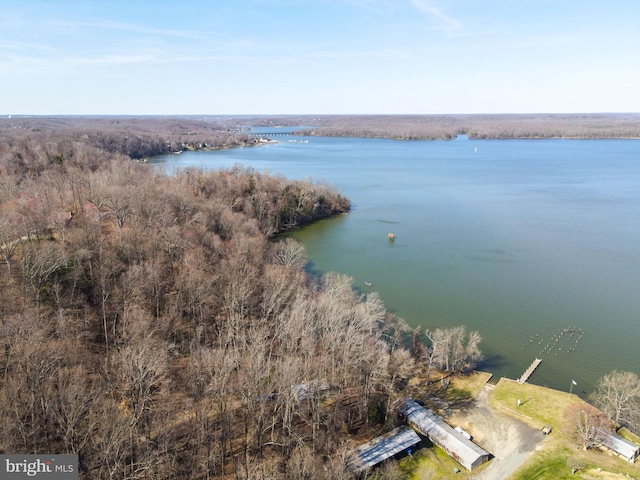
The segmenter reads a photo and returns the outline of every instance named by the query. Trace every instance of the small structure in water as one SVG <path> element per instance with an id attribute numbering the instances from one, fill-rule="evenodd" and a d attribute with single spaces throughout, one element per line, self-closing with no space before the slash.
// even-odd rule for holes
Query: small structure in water
<path id="1" fill-rule="evenodd" d="M 390 232 L 389 234 L 388 232 L 388 238 L 390 241 L 394 241 L 396 237 L 395 234 Z"/>

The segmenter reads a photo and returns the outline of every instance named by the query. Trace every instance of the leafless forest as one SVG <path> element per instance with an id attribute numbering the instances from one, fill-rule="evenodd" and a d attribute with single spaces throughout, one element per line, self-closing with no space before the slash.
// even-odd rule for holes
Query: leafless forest
<path id="1" fill-rule="evenodd" d="M 635 113 L 627 114 L 508 114 L 446 115 L 350 115 L 259 117 L 251 119 L 251 124 L 284 125 L 296 125 L 311 126 L 299 132 L 310 135 L 393 138 L 404 140 L 435 139 L 451 139 L 461 134 L 467 134 L 470 138 L 487 139 L 537 138 L 569 138 L 584 139 L 607 138 L 640 138 L 640 114 Z"/>
<path id="2" fill-rule="evenodd" d="M 273 241 L 276 232 L 350 210 L 349 200 L 327 185 L 266 175 L 241 167 L 213 172 L 187 170 L 168 176 L 135 159 L 186 148 L 227 147 L 250 144 L 250 138 L 229 133 L 223 125 L 190 119 L 26 118 L 0 121 L 0 437 L 0 453 L 78 453 L 82 479 L 179 478 L 351 478 L 344 462 L 356 436 L 366 438 L 392 422 L 387 406 L 405 389 L 415 364 L 428 358 L 429 368 L 470 370 L 480 358 L 477 333 L 467 337 L 464 328 L 431 333 L 439 341 L 437 352 L 420 343 L 411 352 L 402 346 L 403 326 L 387 313 L 377 294 L 357 294 L 349 278 L 336 273 L 313 279 L 304 269 L 307 261 L 302 246 L 290 239 Z"/>

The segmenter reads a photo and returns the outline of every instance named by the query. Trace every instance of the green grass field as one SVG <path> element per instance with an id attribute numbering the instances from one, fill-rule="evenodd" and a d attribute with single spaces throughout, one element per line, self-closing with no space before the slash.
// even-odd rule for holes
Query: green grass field
<path id="1" fill-rule="evenodd" d="M 530 384 L 521 384 L 502 378 L 498 383 L 491 397 L 491 406 L 511 414 L 533 426 L 541 428 L 545 425 L 549 425 L 554 429 L 542 446 L 523 467 L 510 480 L 557 479 L 605 479 L 640 478 L 640 467 L 637 463 L 633 465 L 600 449 L 592 449 L 585 451 L 579 446 L 574 434 L 574 428 L 566 413 L 572 405 L 585 403 L 579 397 L 555 390 Z M 571 468 L 579 464 L 579 469 L 574 475 Z M 522 400 L 521 405 L 517 406 L 518 399 Z"/>

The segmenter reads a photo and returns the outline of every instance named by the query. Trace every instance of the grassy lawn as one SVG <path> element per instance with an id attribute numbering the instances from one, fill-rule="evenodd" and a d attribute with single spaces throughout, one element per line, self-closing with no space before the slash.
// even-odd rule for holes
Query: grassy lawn
<path id="1" fill-rule="evenodd" d="M 436 480 L 443 480 L 452 478 L 461 479 L 468 479 L 472 478 L 472 473 L 468 471 L 437 446 L 430 446 L 432 447 L 422 449 L 412 456 L 404 458 L 400 463 L 400 469 L 405 479 L 412 480 L 421 480 L 425 479 Z M 455 469 L 460 470 L 456 475 Z"/>
<path id="2" fill-rule="evenodd" d="M 480 392 L 484 386 L 491 378 L 492 374 L 485 372 L 475 372 L 464 376 L 457 376 L 453 377 L 451 384 L 449 388 L 450 389 L 466 392 L 471 398 L 475 398 Z"/>
<path id="3" fill-rule="evenodd" d="M 511 480 L 552 479 L 601 479 L 634 478 L 640 478 L 640 466 L 630 464 L 623 460 L 597 449 L 584 450 L 575 446 L 577 442 L 573 434 L 573 426 L 566 416 L 567 409 L 572 405 L 584 403 L 579 397 L 562 392 L 529 384 L 522 384 L 502 378 L 498 383 L 490 399 L 492 406 L 510 413 L 533 426 L 541 428 L 545 424 L 553 427 L 552 433 L 528 462 L 513 476 Z M 571 474 L 571 467 L 579 463 L 581 467 L 576 474 Z M 521 405 L 517 406 L 518 399 L 522 400 Z"/>
<path id="4" fill-rule="evenodd" d="M 519 471 L 510 480 L 556 479 L 560 480 L 583 479 L 619 479 L 638 478 L 640 471 L 637 465 L 632 465 L 605 452 L 597 450 L 590 450 L 586 452 L 556 445 L 555 448 L 547 448 L 535 454 L 533 458 Z M 576 473 L 572 474 L 571 465 L 580 464 L 581 468 Z"/>
<path id="5" fill-rule="evenodd" d="M 562 427 L 565 420 L 565 412 L 570 405 L 585 403 L 579 397 L 563 392 L 526 383 L 522 384 L 506 379 L 501 379 L 496 386 L 490 401 L 492 406 L 507 411 L 535 427 L 541 428 L 545 425 L 549 425 L 556 429 Z M 521 403 L 518 408 L 518 399 Z"/>

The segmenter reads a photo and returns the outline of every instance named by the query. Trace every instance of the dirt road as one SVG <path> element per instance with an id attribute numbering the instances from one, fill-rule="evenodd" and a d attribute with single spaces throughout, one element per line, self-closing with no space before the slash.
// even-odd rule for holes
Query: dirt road
<path id="1" fill-rule="evenodd" d="M 488 467 L 472 478 L 480 480 L 505 480 L 519 468 L 535 450 L 538 445 L 543 441 L 544 435 L 539 431 L 489 406 L 488 399 L 492 386 L 486 385 L 476 399 L 475 407 L 467 411 L 457 413 L 450 421 L 454 424 L 460 426 L 472 435 L 475 442 L 494 455 Z"/>

